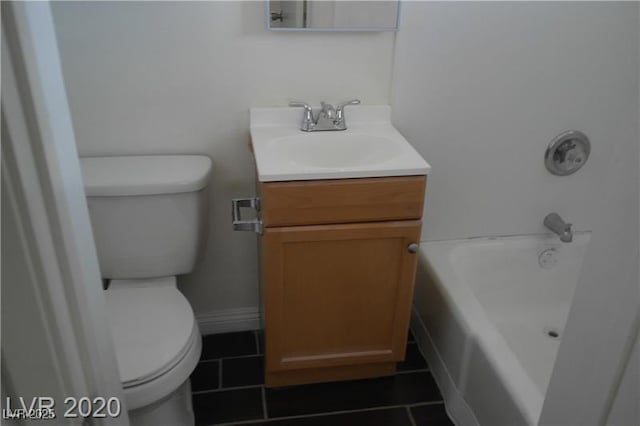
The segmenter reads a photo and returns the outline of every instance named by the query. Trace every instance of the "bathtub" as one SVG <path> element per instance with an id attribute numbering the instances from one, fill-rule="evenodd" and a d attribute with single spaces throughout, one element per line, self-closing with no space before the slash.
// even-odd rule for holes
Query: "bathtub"
<path id="1" fill-rule="evenodd" d="M 585 252 L 590 238 L 590 232 L 575 233 L 573 243 L 561 243 L 555 235 L 544 235 L 482 238 L 421 243 L 411 326 L 418 343 L 428 360 L 433 374 L 441 389 L 449 414 L 458 426 L 475 425 L 499 426 L 536 425 L 538 421 Z"/>

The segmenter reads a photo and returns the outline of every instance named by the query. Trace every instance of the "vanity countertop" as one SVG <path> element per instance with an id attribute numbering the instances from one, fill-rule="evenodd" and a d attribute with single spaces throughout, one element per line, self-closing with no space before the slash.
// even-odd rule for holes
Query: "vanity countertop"
<path id="1" fill-rule="evenodd" d="M 390 122 L 390 106 L 353 106 L 346 110 L 347 131 L 333 131 L 304 132 L 299 129 L 303 111 L 299 108 L 284 107 L 276 108 L 250 108 L 250 128 L 253 150 L 255 156 L 259 181 L 263 182 L 401 176 L 426 175 L 430 172 L 430 166 Z"/>

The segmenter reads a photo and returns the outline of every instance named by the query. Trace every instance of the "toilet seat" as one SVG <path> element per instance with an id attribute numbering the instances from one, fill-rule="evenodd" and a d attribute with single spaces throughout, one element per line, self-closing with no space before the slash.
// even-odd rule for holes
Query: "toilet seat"
<path id="1" fill-rule="evenodd" d="M 147 280 L 112 281 L 106 293 L 106 304 L 121 380 L 127 399 L 127 405 L 129 410 L 141 407 L 168 395 L 187 379 L 197 364 L 201 350 L 201 338 L 193 312 L 189 303 L 176 287 L 174 276 Z"/>

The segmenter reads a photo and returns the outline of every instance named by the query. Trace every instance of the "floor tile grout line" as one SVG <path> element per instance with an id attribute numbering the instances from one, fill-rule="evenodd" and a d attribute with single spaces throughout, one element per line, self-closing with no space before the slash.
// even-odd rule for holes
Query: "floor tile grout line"
<path id="1" fill-rule="evenodd" d="M 258 384 L 238 386 L 223 387 L 223 371 L 222 362 L 220 362 L 218 367 L 219 371 L 218 387 L 213 389 L 208 389 L 195 391 L 191 391 L 193 395 L 213 392 L 238 390 L 262 387 L 265 385 L 263 384 Z M 420 370 L 415 370 L 397 371 L 395 375 L 402 374 L 408 374 L 425 373 L 430 371 L 427 369 L 422 369 Z M 427 401 L 425 403 L 429 403 L 432 401 Z M 441 402 L 440 400 L 435 402 Z"/>
<path id="2" fill-rule="evenodd" d="M 241 355 L 233 356 L 227 356 L 223 357 L 206 359 L 202 359 L 197 362 L 201 363 L 205 363 L 217 361 L 224 359 L 226 360 L 231 359 L 238 359 L 255 357 L 259 357 L 263 356 L 263 354 L 259 354 L 258 353 L 254 354 Z"/>
<path id="3" fill-rule="evenodd" d="M 256 353 L 258 354 L 251 354 L 232 356 L 228 356 L 216 358 L 204 359 L 199 360 L 198 363 L 206 363 L 218 361 L 222 360 L 239 359 L 258 357 L 264 357 L 264 354 L 260 353 Z"/>
<path id="4" fill-rule="evenodd" d="M 444 404 L 444 400 L 438 400 L 434 401 L 430 401 L 415 403 L 405 405 L 410 408 L 424 406 L 428 406 L 435 405 Z"/>
<path id="5" fill-rule="evenodd" d="M 415 420 L 412 415 L 411 410 L 409 406 L 406 406 L 405 408 L 410 422 L 412 426 L 417 426 Z"/>
<path id="6" fill-rule="evenodd" d="M 220 388 L 207 390 L 196 391 L 192 392 L 192 395 L 199 395 L 203 394 L 220 392 L 227 391 L 231 391 L 248 389 L 252 389 L 261 387 L 264 386 L 259 384 L 257 385 L 252 385 L 240 386 L 224 388 Z"/>
<path id="7" fill-rule="evenodd" d="M 430 371 L 429 368 L 423 368 L 425 369 L 406 370 L 397 370 L 395 374 L 406 374 L 413 373 L 428 372 Z"/>
<path id="8" fill-rule="evenodd" d="M 258 384 L 238 386 L 223 387 L 223 371 L 222 360 L 219 360 L 220 362 L 218 367 L 219 371 L 218 387 L 213 389 L 200 390 L 196 391 L 192 391 L 193 396 L 194 395 L 224 391 L 229 391 L 247 389 L 255 388 L 260 387 L 264 387 L 264 384 Z M 419 370 L 415 370 L 397 371 L 395 375 L 402 374 L 412 374 L 429 372 L 429 369 L 423 369 Z M 421 402 L 416 404 L 427 404 L 432 403 L 430 400 L 425 402 Z M 439 400 L 434 402 L 436 403 L 443 402 Z"/>
<path id="9" fill-rule="evenodd" d="M 217 361 L 223 359 L 250 358 L 249 357 L 265 356 L 260 346 L 258 336 L 259 330 L 253 330 L 256 348 L 256 353 L 250 354 L 239 355 L 229 356 L 222 356 L 214 358 L 204 359 L 200 359 L 198 363 L 203 363 Z M 408 340 L 406 345 L 415 345 L 419 348 L 417 341 L 413 340 Z M 422 354 L 421 350 L 420 352 L 421 356 Z"/>
<path id="10" fill-rule="evenodd" d="M 217 361 L 224 359 L 239 359 L 244 358 L 259 357 L 264 356 L 264 353 L 260 350 L 260 346 L 257 340 L 256 343 L 256 353 L 250 354 L 239 355 L 231 356 L 222 356 L 214 358 L 201 359 L 197 362 L 201 363 L 205 363 Z M 417 342 L 413 341 L 408 341 L 406 345 L 414 345 L 418 347 Z M 419 349 L 420 354 L 425 357 Z M 257 339 L 257 331 L 256 334 L 256 341 Z"/>
<path id="11" fill-rule="evenodd" d="M 203 394 L 220 392 L 225 391 L 230 391 L 250 389 L 259 388 L 264 388 L 264 384 L 257 384 L 253 385 L 238 386 L 223 388 L 222 387 L 214 389 L 203 390 L 195 391 L 191 391 L 192 395 L 199 395 Z M 438 404 L 444 403 L 444 400 L 437 400 L 433 401 L 426 401 L 409 404 L 399 405 L 397 407 L 406 405 L 411 406 L 425 405 Z M 380 406 L 380 408 L 396 407 L 395 405 L 393 406 Z M 376 407 L 362 409 L 365 410 L 375 409 Z"/>
<path id="12" fill-rule="evenodd" d="M 268 412 L 266 398 L 266 391 L 264 386 L 261 387 L 261 392 L 263 408 L 263 415 L 265 420 L 268 419 Z"/>
<path id="13" fill-rule="evenodd" d="M 441 400 L 436 402 L 426 402 L 410 404 L 405 404 L 370 407 L 358 409 L 333 411 L 318 413 L 305 414 L 289 416 L 267 418 L 265 422 L 269 422 L 285 420 L 292 420 L 313 417 L 321 417 L 325 416 L 375 411 L 379 411 L 389 409 L 399 409 L 423 405 L 433 405 L 440 404 L 444 401 Z M 209 426 L 229 426 L 249 424 L 254 423 L 257 421 L 262 421 L 265 419 L 250 419 L 252 420 L 247 420 L 235 422 L 221 423 L 210 424 Z"/>

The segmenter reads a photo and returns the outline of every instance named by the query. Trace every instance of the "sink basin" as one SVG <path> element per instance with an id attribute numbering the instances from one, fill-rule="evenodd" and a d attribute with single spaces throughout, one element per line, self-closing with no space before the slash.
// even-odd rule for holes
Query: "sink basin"
<path id="1" fill-rule="evenodd" d="M 299 129 L 302 113 L 299 108 L 251 108 L 250 113 L 250 126 L 253 152 L 255 157 L 259 182 L 278 181 L 355 178 L 392 176 L 425 175 L 429 173 L 430 166 L 395 128 L 390 121 L 390 106 L 359 106 L 350 109 L 346 118 L 348 129 L 344 131 L 304 132 Z"/>
<path id="2" fill-rule="evenodd" d="M 379 164 L 394 158 L 400 153 L 397 145 L 393 141 L 383 137 L 361 133 L 353 133 L 346 131 L 337 134 L 328 134 L 333 132 L 319 133 L 304 133 L 273 140 L 268 147 L 270 156 L 282 158 L 291 163 L 312 167 L 330 169 L 335 168 L 340 169 Z"/>

